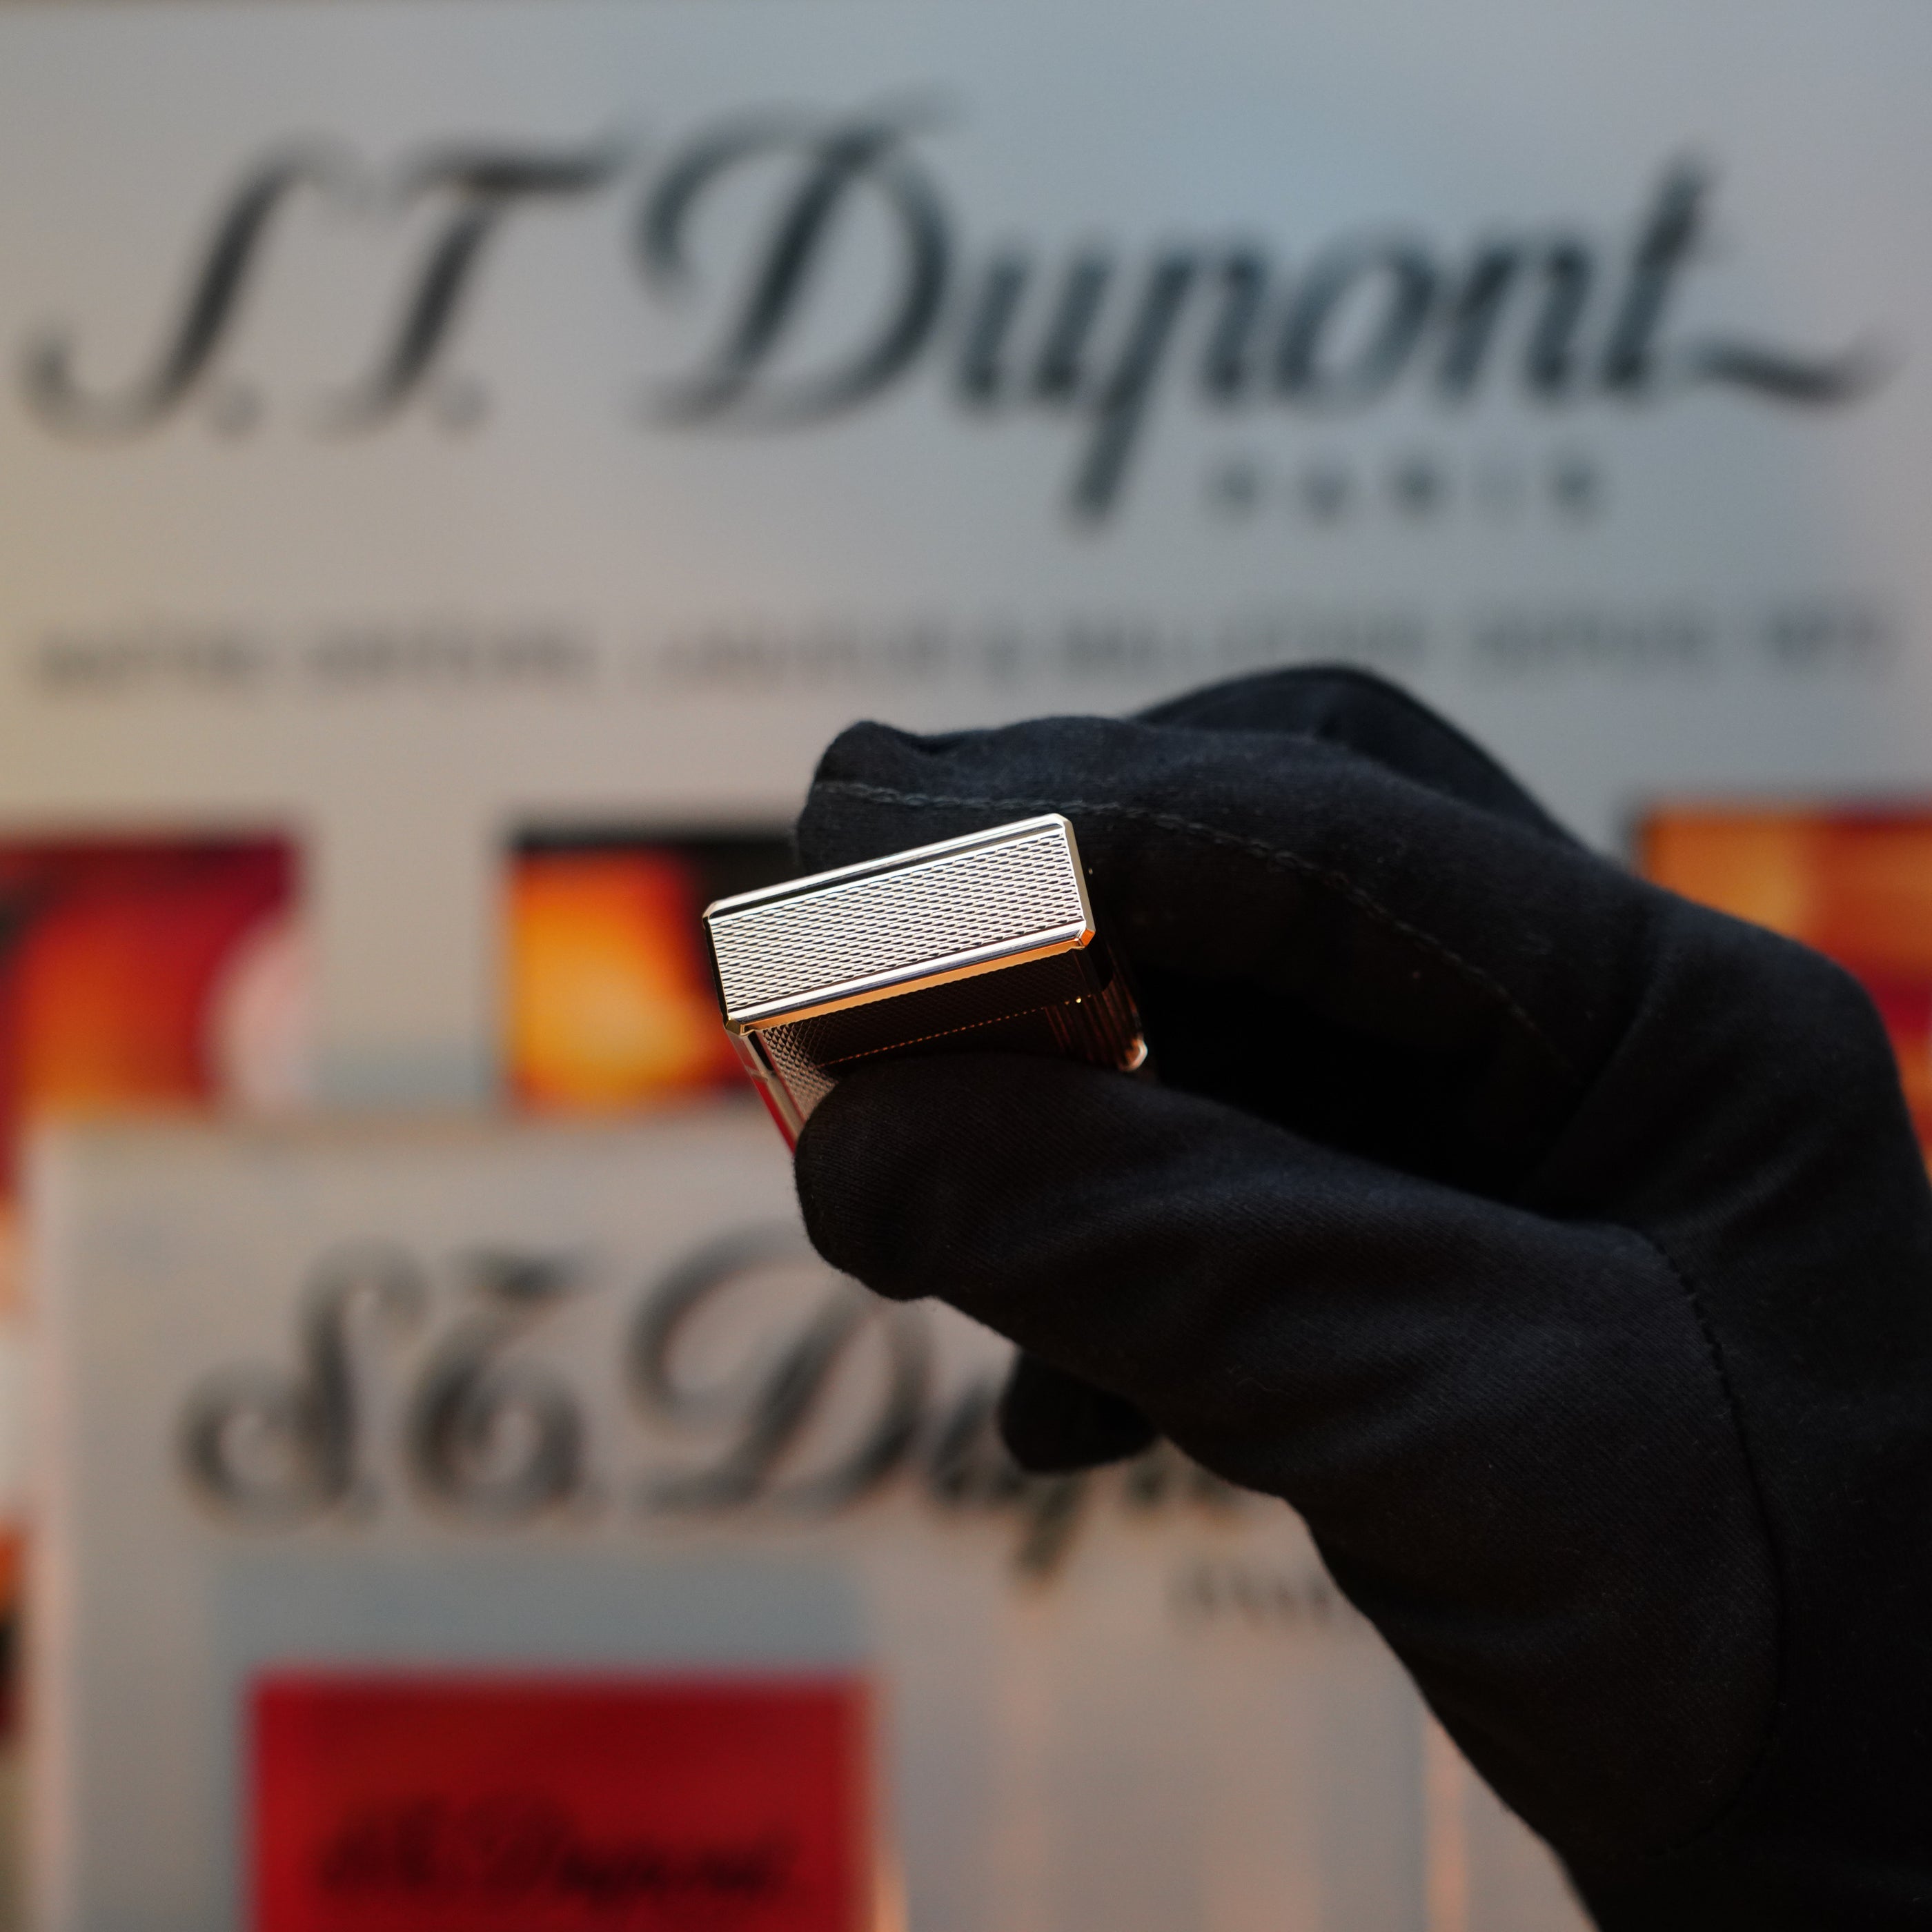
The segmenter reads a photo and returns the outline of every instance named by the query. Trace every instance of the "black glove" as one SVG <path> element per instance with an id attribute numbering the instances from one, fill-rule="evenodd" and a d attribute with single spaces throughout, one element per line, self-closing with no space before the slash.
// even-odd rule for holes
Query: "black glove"
<path id="1" fill-rule="evenodd" d="M 926 740 L 860 724 L 825 754 L 799 830 L 806 862 L 828 867 L 1053 808 L 1075 821 L 1104 932 L 1131 964 L 1163 1082 L 1158 1085 L 1057 1060 L 988 1054 L 884 1064 L 844 1080 L 810 1120 L 796 1160 L 806 1226 L 826 1258 L 889 1296 L 940 1295 L 1032 1352 L 1007 1411 L 1018 1450 L 1064 1463 L 1132 1449 L 1149 1422 L 1209 1468 L 1300 1510 L 1340 1586 L 1376 1622 L 1478 1770 L 1560 1853 L 1600 1924 L 1620 1928 L 1932 1925 L 1932 1202 L 1882 1028 L 1854 982 L 1810 952 L 1643 885 L 1570 841 L 1484 755 L 1396 691 L 1354 673 L 1280 673 L 1198 694 L 1132 722 L 1067 718 Z"/>

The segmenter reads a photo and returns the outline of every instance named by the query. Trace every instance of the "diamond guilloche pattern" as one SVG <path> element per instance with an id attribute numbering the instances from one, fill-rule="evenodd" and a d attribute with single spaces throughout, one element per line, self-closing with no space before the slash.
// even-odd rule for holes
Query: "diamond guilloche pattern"
<path id="1" fill-rule="evenodd" d="M 1061 831 L 1048 828 L 1025 838 L 943 857 L 915 866 L 715 917 L 710 924 L 726 1006 L 734 1013 L 804 998 L 825 988 L 916 967 L 922 963 L 1082 924 L 1085 918 L 1076 863 Z"/>

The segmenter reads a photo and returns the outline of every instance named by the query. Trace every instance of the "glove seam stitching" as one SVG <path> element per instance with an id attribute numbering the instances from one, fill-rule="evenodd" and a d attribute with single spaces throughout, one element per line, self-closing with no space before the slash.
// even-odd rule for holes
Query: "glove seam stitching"
<path id="1" fill-rule="evenodd" d="M 1714 1372 L 1744 1471 L 1773 1583 L 1772 1678 L 1769 1708 L 1757 1749 L 1732 1794 L 1711 1817 L 1676 1840 L 1643 1855 L 1643 1863 L 1655 1865 L 1682 1855 L 1720 1832 L 1747 1804 L 1767 1772 L 1780 1732 L 1786 1669 L 1788 1584 L 1765 1492 L 1720 1342 L 1708 1317 L 1704 1303 L 1687 1273 L 1658 1237 L 1641 1227 L 1630 1228 L 1666 1267 L 1690 1308 Z"/>
<path id="2" fill-rule="evenodd" d="M 855 780 L 821 780 L 814 788 L 917 808 L 927 806 L 1061 811 L 1130 818 L 1195 836 L 1243 852 L 1327 884 L 1376 920 L 1422 946 L 1496 1001 L 1562 1074 L 1574 1079 L 1577 1069 L 1530 1013 L 1498 980 L 1428 932 L 1404 920 L 1341 872 L 1257 840 L 1179 816 L 1122 803 L 1071 800 L 1056 802 L 1032 798 L 988 799 L 908 792 Z"/>

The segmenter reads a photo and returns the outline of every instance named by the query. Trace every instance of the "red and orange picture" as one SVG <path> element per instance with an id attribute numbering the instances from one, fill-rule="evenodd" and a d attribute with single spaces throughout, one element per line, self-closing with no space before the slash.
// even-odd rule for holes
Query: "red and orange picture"
<path id="1" fill-rule="evenodd" d="M 257 1026 L 281 1022 L 262 1008 L 280 995 L 296 1000 L 292 854 L 280 840 L 0 843 L 0 1174 L 10 1186 L 20 1124 L 35 1114 L 230 1099 L 282 1077 L 259 1064 Z"/>
<path id="2" fill-rule="evenodd" d="M 1904 1088 L 1923 1145 L 1932 1152 L 1932 809 L 1694 806 L 1664 808 L 1650 813 L 1641 826 L 1638 855 L 1645 874 L 1670 889 L 1803 942 L 1832 957 L 1858 976 L 1880 1008 L 1898 1055 Z"/>
<path id="3" fill-rule="evenodd" d="M 710 900 L 783 878 L 791 868 L 788 846 L 775 836 L 659 838 L 646 835 L 568 833 L 525 839 L 512 856 L 508 904 L 508 1057 L 514 1094 L 520 1104 L 536 1111 L 592 1113 L 631 1108 L 667 1096 L 737 1084 L 743 1077 L 721 1026 L 699 919 Z"/>

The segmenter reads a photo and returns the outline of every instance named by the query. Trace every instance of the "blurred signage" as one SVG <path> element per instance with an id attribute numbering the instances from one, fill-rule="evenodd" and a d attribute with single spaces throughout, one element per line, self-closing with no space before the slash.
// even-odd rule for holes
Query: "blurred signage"
<path id="1" fill-rule="evenodd" d="M 49 1344 L 32 1671 L 34 1922 L 79 1932 L 137 1922 L 152 1932 L 676 1924 L 932 1929 L 1253 1932 L 1280 1924 L 1438 1932 L 1443 1886 L 1501 1925 L 1576 1923 L 1547 1858 L 1432 1738 L 1407 1679 L 1334 1588 L 1288 1511 L 1211 1480 L 1166 1448 L 1098 1475 L 1022 1478 L 990 1426 L 1003 1346 L 946 1310 L 877 1303 L 812 1258 L 790 1216 L 784 1150 L 753 1104 L 709 1102 L 627 1126 L 360 1130 L 70 1126 L 42 1140 L 32 1173 Z"/>
<path id="2" fill-rule="evenodd" d="M 334 1516 L 363 1521 L 389 1508 L 425 1508 L 479 1524 L 532 1523 L 571 1505 L 602 1507 L 612 1484 L 590 1454 L 592 1424 L 605 1392 L 530 1351 L 590 1286 L 584 1256 L 569 1250 L 483 1250 L 430 1263 L 399 1245 L 350 1240 L 319 1256 L 293 1311 L 284 1365 L 224 1364 L 183 1394 L 178 1430 L 182 1480 L 212 1516 L 237 1529 L 287 1528 Z M 940 1317 L 928 1306 L 893 1306 L 823 1269 L 789 1218 L 737 1223 L 675 1258 L 629 1310 L 617 1353 L 597 1360 L 600 1383 L 618 1366 L 650 1449 L 680 1436 L 711 1441 L 709 1456 L 671 1455 L 626 1482 L 635 1520 L 832 1520 L 908 1485 L 940 1514 L 1010 1515 L 1014 1563 L 1024 1574 L 1050 1576 L 1066 1557 L 1092 1492 L 1109 1486 L 1078 1478 L 1025 1480 L 1004 1458 L 992 1424 L 998 1377 L 988 1369 L 963 1376 L 943 1358 Z M 1112 1502 L 1143 1514 L 1234 1511 L 1244 1500 L 1226 1485 L 1157 1450 L 1138 1463 Z M 741 1360 L 710 1364 L 725 1391 L 690 1365 L 752 1319 Z M 388 1372 L 400 1425 L 387 1442 L 370 1384 Z M 440 1272 L 457 1291 L 455 1319 L 445 1321 L 431 1282 Z M 402 1466 L 400 1486 L 374 1473 L 394 1453 Z"/>
<path id="3" fill-rule="evenodd" d="M 1029 239 L 985 252 L 956 224 L 938 148 L 951 113 L 931 101 L 880 110 L 729 112 L 644 166 L 613 143 L 549 150 L 507 142 L 452 142 L 384 166 L 335 144 L 286 142 L 248 161 L 178 278 L 183 293 L 132 385 L 103 392 L 77 374 L 86 324 L 57 326 L 29 343 L 20 395 L 31 417 L 53 434 L 103 441 L 154 434 L 197 405 L 213 404 L 230 434 L 248 433 L 265 400 L 256 388 L 223 381 L 250 294 L 298 196 L 375 227 L 380 250 L 416 208 L 435 211 L 379 307 L 387 330 L 369 349 L 362 376 L 314 398 L 314 434 L 370 434 L 425 404 L 458 428 L 488 407 L 484 391 L 446 380 L 490 255 L 509 227 L 601 195 L 628 196 L 628 250 L 642 294 L 664 304 L 702 294 L 694 264 L 742 176 L 754 184 L 761 218 L 715 268 L 701 361 L 659 380 L 642 412 L 646 426 L 804 429 L 885 403 L 899 386 L 933 373 L 960 407 L 999 422 L 1069 423 L 1076 448 L 1063 507 L 1077 520 L 1105 520 L 1120 506 L 1148 418 L 1168 388 L 1196 408 L 1234 412 L 1276 407 L 1311 416 L 1372 409 L 1406 381 L 1444 403 L 1466 405 L 1491 387 L 1538 404 L 1674 404 L 1712 384 L 1776 406 L 1845 407 L 1884 383 L 1890 356 L 1873 335 L 1822 352 L 1768 340 L 1735 326 L 1678 333 L 1684 280 L 1702 270 L 1715 218 L 1714 170 L 1701 160 L 1671 159 L 1621 243 L 1595 237 L 1585 220 L 1528 222 L 1501 210 L 1474 244 L 1450 247 L 1401 221 L 1316 239 L 1290 271 L 1273 242 L 1135 236 L 1061 249 Z M 886 228 L 886 301 L 856 329 L 815 328 L 822 313 L 848 314 L 837 278 L 854 272 L 844 234 L 868 214 Z M 55 677 L 113 674 L 77 638 L 50 650 Z M 813 367 L 796 345 L 829 332 L 834 345 Z M 521 640 L 540 674 L 545 639 Z M 1592 508 L 1573 478 L 1569 508 Z"/>
<path id="4" fill-rule="evenodd" d="M 590 1928 L 703 1927 L 722 1932 L 866 1932 L 872 1918 L 866 1696 L 862 1683 L 833 1679 L 664 1680 L 420 1673 L 374 1677 L 290 1674 L 258 1679 L 249 1698 L 254 1924 L 263 1932 L 580 1932 Z"/>
<path id="5" fill-rule="evenodd" d="M 1517 0 L 1434 17 L 1398 4 L 1034 7 L 693 0 L 472 8 L 407 1 L 368 9 L 14 8 L 0 18 L 0 163 L 22 188 L 0 213 L 0 818 L 298 826 L 311 848 L 321 1084 L 338 1099 L 477 1097 L 499 1078 L 495 864 L 506 832 L 543 822 L 760 828 L 786 820 L 823 740 L 860 711 L 936 727 L 1052 709 L 1115 710 L 1257 664 L 1339 656 L 1395 673 L 1492 741 L 1591 837 L 1611 839 L 1636 796 L 1932 784 L 1928 574 L 1918 511 L 1932 487 L 1932 253 L 1911 196 L 1930 139 L 1910 80 L 1932 56 L 1932 22 L 1909 0 L 1706 0 L 1558 14 Z"/>

